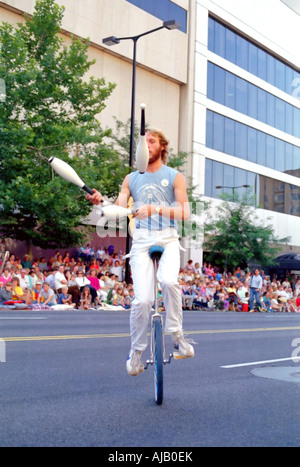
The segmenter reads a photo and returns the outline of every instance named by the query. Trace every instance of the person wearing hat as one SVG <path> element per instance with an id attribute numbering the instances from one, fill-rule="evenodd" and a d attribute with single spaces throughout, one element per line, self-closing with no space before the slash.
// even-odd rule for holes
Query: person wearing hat
<path id="1" fill-rule="evenodd" d="M 36 285 L 32 292 L 33 296 L 33 301 L 36 302 L 38 301 L 38 298 L 41 291 L 42 285 L 42 284 L 39 280 L 36 284 Z"/>
<path id="2" fill-rule="evenodd" d="M 22 266 L 25 270 L 26 268 L 31 269 L 32 265 L 32 261 L 31 263 L 30 258 L 28 254 L 25 254 L 24 257 L 23 261 L 21 263 Z"/>

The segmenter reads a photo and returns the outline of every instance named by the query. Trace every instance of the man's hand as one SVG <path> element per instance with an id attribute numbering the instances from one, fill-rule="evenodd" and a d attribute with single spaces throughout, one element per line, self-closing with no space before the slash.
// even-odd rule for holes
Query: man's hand
<path id="1" fill-rule="evenodd" d="M 87 194 L 86 197 L 87 200 L 91 202 L 91 204 L 95 205 L 99 205 L 100 204 L 104 201 L 102 196 L 101 193 L 94 189 L 93 190 L 94 194 L 92 195 Z"/>
<path id="2" fill-rule="evenodd" d="M 138 220 L 142 220 L 146 219 L 151 216 L 156 212 L 156 206 L 152 205 L 144 205 L 139 208 L 138 208 L 136 212 L 133 216 L 133 218 L 137 218 Z"/>

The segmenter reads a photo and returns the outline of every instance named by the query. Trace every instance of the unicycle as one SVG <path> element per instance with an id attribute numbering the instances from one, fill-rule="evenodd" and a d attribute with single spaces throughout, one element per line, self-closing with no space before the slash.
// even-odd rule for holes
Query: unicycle
<path id="1" fill-rule="evenodd" d="M 151 331 L 150 354 L 150 359 L 146 360 L 145 369 L 147 369 L 149 365 L 153 365 L 154 369 L 154 397 L 157 405 L 161 405 L 163 401 L 163 393 L 164 389 L 163 378 L 163 373 L 164 365 L 170 363 L 173 356 L 172 353 L 167 361 L 165 357 L 165 343 L 163 329 L 163 319 L 159 311 L 158 285 L 157 272 L 160 259 L 164 251 L 164 247 L 158 245 L 152 246 L 149 251 L 149 255 L 153 262 L 154 272 L 154 295 L 155 299 L 154 304 L 154 312 L 151 318 Z"/>

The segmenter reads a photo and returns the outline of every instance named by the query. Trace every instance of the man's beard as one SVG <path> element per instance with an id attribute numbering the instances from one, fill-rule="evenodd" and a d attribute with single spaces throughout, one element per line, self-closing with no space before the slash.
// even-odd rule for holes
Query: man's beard
<path id="1" fill-rule="evenodd" d="M 158 149 L 156 153 L 152 153 L 149 158 L 149 164 L 151 164 L 155 162 L 161 158 L 161 151 L 162 153 L 161 149 Z"/>

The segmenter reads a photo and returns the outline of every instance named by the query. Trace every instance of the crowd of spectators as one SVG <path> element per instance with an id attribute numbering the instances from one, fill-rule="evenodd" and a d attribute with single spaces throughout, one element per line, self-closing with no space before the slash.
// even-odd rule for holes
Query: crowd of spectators
<path id="1" fill-rule="evenodd" d="M 134 299 L 134 285 L 125 283 L 125 263 L 122 252 L 114 252 L 113 245 L 107 249 L 100 248 L 95 252 L 89 245 L 80 248 L 75 254 L 57 252 L 48 260 L 44 257 L 31 259 L 27 254 L 21 259 L 12 254 L 2 268 L 3 251 L 0 251 L 0 305 L 4 307 L 19 303 L 31 308 L 40 307 L 45 308 L 62 305 L 84 310 L 102 307 L 107 304 L 129 310 Z M 204 263 L 203 267 L 189 259 L 185 267 L 179 271 L 178 279 L 182 293 L 182 308 L 191 310 L 196 309 L 233 311 L 300 312 L 300 276 L 289 275 L 282 281 L 269 277 L 262 271 L 256 271 L 261 286 L 252 295 L 253 274 L 238 267 L 232 273 L 221 272 L 210 264 Z"/>

